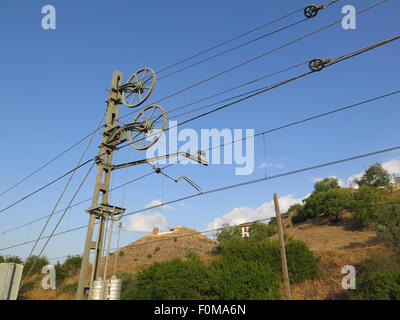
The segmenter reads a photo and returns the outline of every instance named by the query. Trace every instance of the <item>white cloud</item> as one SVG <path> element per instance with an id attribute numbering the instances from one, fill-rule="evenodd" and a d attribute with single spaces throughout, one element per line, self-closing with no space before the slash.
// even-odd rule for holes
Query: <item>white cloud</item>
<path id="1" fill-rule="evenodd" d="M 148 233 L 152 231 L 156 226 L 160 230 L 164 230 L 167 225 L 167 219 L 160 213 L 157 212 L 152 215 L 148 215 L 136 214 L 128 217 L 127 225 L 125 226 L 125 230 L 131 232 L 144 232 Z"/>
<path id="2" fill-rule="evenodd" d="M 149 208 L 157 207 L 157 209 L 160 208 L 167 210 L 173 210 L 173 207 L 166 204 L 164 205 L 162 205 L 161 199 L 154 199 L 156 200 L 152 200 L 150 203 L 146 204 L 144 208 L 148 209 Z M 160 206 L 162 207 L 159 207 Z"/>
<path id="3" fill-rule="evenodd" d="M 219 228 L 224 224 L 235 225 L 247 222 L 259 220 L 275 216 L 275 210 L 273 201 L 261 204 L 258 208 L 243 207 L 235 208 L 221 217 L 215 219 L 207 225 L 207 230 Z M 294 204 L 298 203 L 302 203 L 302 199 L 293 198 L 291 194 L 286 195 L 286 196 L 279 198 L 279 204 L 281 212 L 286 212 L 289 207 Z"/>
<path id="4" fill-rule="evenodd" d="M 382 163 L 382 167 L 388 171 L 391 174 L 395 173 L 396 174 L 400 174 L 400 160 L 398 159 L 392 159 L 384 163 Z"/>

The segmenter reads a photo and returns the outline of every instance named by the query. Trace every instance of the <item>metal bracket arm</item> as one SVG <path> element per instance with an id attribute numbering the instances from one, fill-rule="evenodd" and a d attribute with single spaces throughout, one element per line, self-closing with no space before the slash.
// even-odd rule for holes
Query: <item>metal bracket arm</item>
<path id="1" fill-rule="evenodd" d="M 175 156 L 184 156 L 190 159 L 206 166 L 209 165 L 207 161 L 201 157 L 201 153 L 199 151 L 197 157 L 185 152 L 179 152 L 175 153 L 161 156 L 144 159 L 131 162 L 123 164 L 115 165 L 111 166 L 111 170 L 114 170 L 124 168 L 141 164 L 148 163 L 159 160 L 169 158 Z"/>

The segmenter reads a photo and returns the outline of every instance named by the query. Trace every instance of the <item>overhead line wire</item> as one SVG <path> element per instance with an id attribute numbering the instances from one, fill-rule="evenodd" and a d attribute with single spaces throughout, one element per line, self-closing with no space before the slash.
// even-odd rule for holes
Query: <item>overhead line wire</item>
<path id="1" fill-rule="evenodd" d="M 228 40 L 211 47 L 196 54 L 165 67 L 157 72 L 155 73 L 160 73 L 184 62 L 188 61 L 205 53 L 229 43 L 242 37 L 265 27 L 279 21 L 296 13 L 304 9 L 305 8 L 300 8 L 271 21 L 259 26 Z M 12 190 L 19 185 L 43 169 L 75 147 L 91 136 L 94 132 L 90 132 L 90 133 L 51 159 L 37 169 L 20 180 L 7 189 L 0 193 L 0 197 Z M 99 131 L 97 129 L 95 132 Z"/>
<path id="2" fill-rule="evenodd" d="M 66 191 L 75 174 L 77 169 L 91 144 L 95 135 L 95 132 L 94 132 L 86 146 L 77 163 L 74 170 L 70 176 L 54 206 L 40 233 L 38 237 L 38 239 L 35 243 L 28 256 L 28 260 L 30 258 L 39 241 L 39 240 L 43 234 L 49 222 L 55 211 Z M 104 112 L 97 126 L 97 128 L 100 126 L 106 114 L 106 112 Z M 88 174 L 89 174 L 95 163 L 94 160 L 89 170 Z M 83 181 L 85 181 L 87 177 L 87 175 L 86 175 Z M 69 209 L 69 205 L 64 213 Z M 81 188 L 79 187 L 78 191 Z"/>
<path id="3" fill-rule="evenodd" d="M 372 156 L 397 150 L 400 150 L 400 146 L 396 146 L 389 148 L 383 149 L 372 152 L 341 159 L 333 161 L 323 163 L 286 172 L 270 176 L 267 176 L 238 183 L 224 186 L 198 193 L 186 196 L 176 199 L 165 202 L 164 203 L 141 209 L 124 214 L 125 217 L 139 213 L 175 203 L 193 198 L 218 192 L 236 188 L 274 179 L 297 174 L 309 171 L 342 163 L 360 159 Z M 70 230 L 70 231 L 67 230 L 54 235 L 54 236 L 81 229 L 88 227 L 86 226 L 82 226 Z M 0 249 L 2 251 L 16 247 L 28 243 L 26 242 L 20 244 Z M 45 237 L 41 239 L 48 238 L 49 237 Z"/>
<path id="4" fill-rule="evenodd" d="M 185 88 L 175 92 L 156 101 L 151 104 L 156 104 L 167 99 L 177 95 L 202 84 L 218 77 L 224 74 L 234 70 L 263 57 L 274 52 L 284 48 L 292 44 L 302 40 L 310 36 L 333 26 L 341 22 L 343 20 L 341 19 L 338 20 L 313 31 L 295 39 L 275 48 L 265 52 L 257 56 L 247 60 L 237 65 L 231 67 L 209 77 L 193 84 Z M 380 5 L 388 1 L 389 0 L 383 0 L 361 10 L 356 12 L 348 16 L 350 17 L 355 16 Z M 134 113 L 136 111 L 132 111 L 119 118 L 122 119 Z"/>
<path id="5" fill-rule="evenodd" d="M 182 122 L 175 126 L 181 125 L 199 118 L 227 107 L 233 104 L 237 103 L 274 88 L 281 85 L 297 79 L 314 72 L 308 72 L 299 76 L 265 87 L 260 88 L 234 97 L 238 97 L 252 92 L 256 92 L 246 97 L 228 104 L 224 105 L 200 115 Z M 391 38 L 374 44 L 351 52 L 331 59 L 328 59 L 332 61 L 325 66 L 329 66 L 337 63 L 360 54 L 378 47 L 400 38 L 400 36 L 395 37 Z M 290 69 L 298 66 L 304 64 L 304 62 L 296 65 L 285 69 L 284 70 Z M 210 105 L 195 109 L 194 111 L 210 106 Z M 131 144 L 129 143 L 118 148 L 120 149 Z M 221 101 L 229 100 L 233 98 L 229 98 Z M 381 97 L 378 97 L 371 100 L 372 101 Z M 147 176 L 153 173 L 151 173 L 144 175 Z M 167 128 L 166 131 L 172 128 Z M 283 71 L 281 69 L 278 73 Z M 394 94 L 391 93 L 387 95 Z M 336 110 L 332 112 L 337 112 Z M 220 103 L 220 101 L 216 103 Z M 308 121 L 307 119 L 304 121 Z M 85 200 L 87 201 L 91 199 Z"/>

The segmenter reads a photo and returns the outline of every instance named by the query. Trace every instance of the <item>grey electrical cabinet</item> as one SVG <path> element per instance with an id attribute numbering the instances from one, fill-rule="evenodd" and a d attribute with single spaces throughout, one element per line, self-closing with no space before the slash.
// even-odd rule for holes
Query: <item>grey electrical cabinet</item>
<path id="1" fill-rule="evenodd" d="M 22 274 L 23 266 L 22 264 L 8 263 L 0 263 L 0 300 L 16 300 L 17 298 Z"/>

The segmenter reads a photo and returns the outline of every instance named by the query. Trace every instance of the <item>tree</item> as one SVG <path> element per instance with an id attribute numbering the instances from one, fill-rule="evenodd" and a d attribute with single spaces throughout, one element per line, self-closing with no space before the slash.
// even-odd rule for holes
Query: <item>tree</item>
<path id="1" fill-rule="evenodd" d="M 367 185 L 361 185 L 360 187 L 354 195 L 354 199 L 352 211 L 354 212 L 354 216 L 356 223 L 356 227 L 362 228 L 370 225 L 374 221 L 376 220 L 378 210 L 382 209 L 376 205 L 384 203 L 388 200 L 386 195 L 379 190 L 371 186 Z"/>
<path id="2" fill-rule="evenodd" d="M 313 193 L 325 192 L 329 190 L 329 189 L 340 188 L 338 180 L 338 178 L 334 177 L 327 177 L 322 180 L 318 181 L 314 184 L 314 191 Z"/>
<path id="3" fill-rule="evenodd" d="M 380 163 L 375 163 L 367 169 L 361 179 L 355 179 L 355 183 L 359 184 L 358 185 L 358 186 L 367 185 L 375 187 L 379 187 L 382 186 L 386 187 L 390 187 L 391 181 L 391 177 L 388 171 L 384 169 Z"/>
<path id="4" fill-rule="evenodd" d="M 27 259 L 24 264 L 23 273 L 24 278 L 31 269 L 30 275 L 34 274 L 38 274 L 41 273 L 43 267 L 49 264 L 49 262 L 46 257 L 40 257 L 33 255 Z"/>
<path id="5" fill-rule="evenodd" d="M 259 222 L 254 222 L 249 228 L 249 240 L 252 241 L 262 241 L 275 234 L 276 232 L 276 224 L 267 225 L 267 224 Z"/>
<path id="6" fill-rule="evenodd" d="M 212 250 L 212 254 L 217 254 L 221 253 L 224 247 L 232 243 L 240 241 L 243 241 L 242 234 L 240 228 L 236 226 L 229 226 L 228 224 L 224 224 L 221 229 L 217 233 L 217 237 L 218 245 L 215 246 Z"/>
<path id="7" fill-rule="evenodd" d="M 377 218 L 378 223 L 376 229 L 378 236 L 385 240 L 390 241 L 397 246 L 400 247 L 400 205 L 392 205 L 390 206 L 384 206 L 381 208 Z"/>

